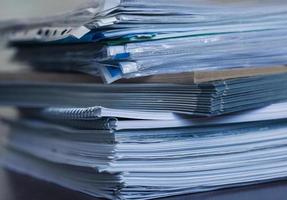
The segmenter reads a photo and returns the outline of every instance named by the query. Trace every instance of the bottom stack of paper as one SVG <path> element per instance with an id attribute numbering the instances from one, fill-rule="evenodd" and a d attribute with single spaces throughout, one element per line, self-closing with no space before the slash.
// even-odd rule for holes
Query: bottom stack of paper
<path id="1" fill-rule="evenodd" d="M 209 124 L 200 125 L 200 123 L 195 126 L 187 123 L 173 127 L 166 122 L 166 128 L 157 127 L 153 125 L 151 129 L 148 124 L 140 129 L 126 126 L 122 128 L 109 128 L 98 121 L 109 123 L 110 118 L 98 119 L 74 119 L 73 127 L 59 124 L 72 119 L 58 119 L 53 122 L 46 120 L 41 120 L 23 115 L 18 120 L 5 120 L 11 126 L 11 133 L 7 141 L 5 155 L 2 162 L 5 166 L 13 170 L 55 183 L 71 189 L 79 191 L 95 196 L 113 199 L 149 199 L 236 186 L 268 181 L 287 177 L 287 119 L 279 119 L 249 122 L 215 123 L 216 118 Z M 138 124 L 146 120 L 132 120 Z M 123 119 L 118 118 L 113 120 L 120 121 Z M 250 115 L 250 120 L 255 116 Z M 85 128 L 85 123 L 90 125 Z"/>

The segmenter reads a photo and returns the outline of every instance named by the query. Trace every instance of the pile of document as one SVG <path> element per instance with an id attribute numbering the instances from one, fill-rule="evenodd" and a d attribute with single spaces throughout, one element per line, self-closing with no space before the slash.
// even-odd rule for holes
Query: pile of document
<path id="1" fill-rule="evenodd" d="M 0 163 L 8 169 L 94 196 L 110 199 L 144 200 L 226 188 L 287 178 L 287 67 L 287 47 L 283 44 L 287 39 L 287 8 L 281 0 L 272 2 L 251 0 L 245 1 L 181 0 L 177 1 L 165 0 L 146 1 L 142 0 L 96 0 L 84 5 L 78 9 L 65 14 L 43 19 L 12 21 L 0 25 L 0 31 L 9 38 L 8 44 L 17 50 L 12 60 L 30 64 L 32 70 L 0 74 L 0 105 L 13 107 L 19 115 L 13 117 L 3 116 L 1 121 L 11 130 L 2 145 Z M 77 72 L 85 72 L 94 76 L 85 75 Z"/>
<path id="2" fill-rule="evenodd" d="M 168 113 L 160 113 L 124 112 L 119 110 L 99 108 L 87 109 L 85 113 L 80 109 L 64 108 L 20 109 L 21 118 L 4 121 L 12 127 L 6 144 L 6 151 L 2 159 L 3 165 L 17 172 L 30 175 L 68 188 L 95 196 L 111 199 L 149 199 L 244 185 L 280 179 L 287 176 L 287 151 L 286 147 L 287 139 L 287 116 L 286 103 L 277 103 L 261 109 L 207 119 L 186 118 Z"/>
<path id="3" fill-rule="evenodd" d="M 215 81 L 206 83 L 185 85 L 181 84 L 123 84 L 114 84 L 110 85 L 96 84 L 76 84 L 54 83 L 46 82 L 42 83 L 4 82 L 0 85 L 0 91 L 1 95 L 0 102 L 4 105 L 11 105 L 30 107 L 46 107 L 50 106 L 65 107 L 79 107 L 81 108 L 99 106 L 116 109 L 123 109 L 143 111 L 183 113 L 201 116 L 211 116 L 249 109 L 250 108 L 257 108 L 274 102 L 287 100 L 287 84 L 283 84 L 287 78 L 287 73 L 273 75 L 233 79 L 222 81 Z M 81 113 L 89 113 L 91 109 L 81 109 Z"/>
<path id="4" fill-rule="evenodd" d="M 286 53 L 287 48 L 283 41 L 287 39 L 286 17 L 287 5 L 285 1 L 263 2 L 255 0 L 226 2 L 218 0 L 214 1 L 210 0 L 158 0 L 150 2 L 143 0 L 99 0 L 91 2 L 82 8 L 69 13 L 49 18 L 26 21 L 11 22 L 7 25 L 2 25 L 3 31 L 9 33 L 10 44 L 18 49 L 14 59 L 29 64 L 37 70 L 54 71 L 79 71 L 102 77 L 105 82 L 110 83 L 123 78 L 130 78 L 160 74 L 235 68 L 262 67 L 273 65 L 285 65 L 287 61 Z"/>

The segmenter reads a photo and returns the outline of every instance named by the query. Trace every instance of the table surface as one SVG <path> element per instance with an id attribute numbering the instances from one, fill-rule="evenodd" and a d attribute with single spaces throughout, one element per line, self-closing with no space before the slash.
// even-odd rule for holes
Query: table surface
<path id="1" fill-rule="evenodd" d="M 26 176 L 17 174 L 16 173 L 1 169 L 0 172 L 0 199 L 3 200 L 100 200 L 100 199 L 91 197 L 86 195 L 63 188 L 56 185 L 52 184 Z M 241 187 L 221 190 L 209 192 L 192 194 L 190 195 L 174 197 L 162 199 L 163 200 L 260 200 L 285 200 L 287 192 L 287 181 L 277 181 L 271 183 L 259 184 L 245 187 Z"/>

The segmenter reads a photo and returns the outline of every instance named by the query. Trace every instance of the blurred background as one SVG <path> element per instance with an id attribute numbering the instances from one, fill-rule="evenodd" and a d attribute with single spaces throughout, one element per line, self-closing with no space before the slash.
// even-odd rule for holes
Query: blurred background
<path id="1" fill-rule="evenodd" d="M 0 23 L 6 22 L 4 20 L 19 19 L 47 16 L 65 12 L 77 7 L 82 4 L 86 0 L 0 0 Z M 3 47 L 4 43 L 0 41 L 0 45 L 2 45 L 0 51 L 0 72 L 4 70 L 6 71 L 15 70 L 20 68 L 19 64 L 9 62 L 9 59 L 13 53 L 13 49 L 8 49 L 8 50 Z"/>
<path id="2" fill-rule="evenodd" d="M 54 14 L 68 10 L 75 7 L 83 2 L 83 0 L 23 0 L 0 0 L 0 18 L 1 20 L 8 19 L 28 17 L 47 16 L 53 14 Z"/>

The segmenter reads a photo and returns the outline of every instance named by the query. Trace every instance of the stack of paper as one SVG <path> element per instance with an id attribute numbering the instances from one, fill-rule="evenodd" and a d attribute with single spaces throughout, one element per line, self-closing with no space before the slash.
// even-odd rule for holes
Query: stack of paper
<path id="1" fill-rule="evenodd" d="M 109 108 L 149 111 L 158 111 L 179 113 L 208 116 L 234 112 L 262 106 L 275 102 L 287 100 L 287 85 L 283 84 L 287 77 L 287 73 L 273 75 L 234 79 L 197 84 L 190 84 L 186 85 L 180 84 L 114 84 L 110 85 L 96 84 L 70 84 L 44 83 L 38 84 L 34 83 L 12 82 L 3 81 L 0 85 L 0 92 L 1 94 L 0 103 L 7 105 L 14 105 L 28 107 L 61 106 L 84 107 L 102 106 Z"/>
<path id="2" fill-rule="evenodd" d="M 118 118 L 77 117 L 63 114 L 53 118 L 54 124 L 49 120 L 43 120 L 26 112 L 20 120 L 7 122 L 13 127 L 7 145 L 8 153 L 4 159 L 5 165 L 14 170 L 64 186 L 69 188 L 96 196 L 114 199 L 148 199 L 196 192 L 273 180 L 287 176 L 286 149 L 287 138 L 286 133 L 287 126 L 286 119 L 274 119 L 276 115 L 276 108 L 286 107 L 286 103 L 271 106 L 265 109 L 247 113 L 240 116 L 230 116 L 212 120 L 194 121 L 185 119 L 163 120 L 125 120 Z M 55 111 L 51 108 L 40 113 L 49 119 Z M 243 123 L 249 119 L 254 119 L 253 122 Z M 286 115 L 281 118 L 286 118 L 287 111 L 281 111 Z M 275 120 L 265 121 L 272 118 Z"/>
<path id="3" fill-rule="evenodd" d="M 85 7 L 66 14 L 44 19 L 33 20 L 28 23 L 24 21 L 16 22 L 2 29 L 9 33 L 10 29 L 10 44 L 18 48 L 18 52 L 15 56 L 16 60 L 27 62 L 37 69 L 51 71 L 79 71 L 102 76 L 106 82 L 110 83 L 122 78 L 131 78 L 159 74 L 187 72 L 202 70 L 206 71 L 230 68 L 238 68 L 261 67 L 273 65 L 285 65 L 287 61 L 286 53 L 287 48 L 283 41 L 287 38 L 286 19 L 287 7 L 284 2 L 275 2 L 271 4 L 267 2 L 260 3 L 254 0 L 228 3 L 219 1 L 203 0 L 186 0 L 174 1 L 158 0 L 153 2 L 122 0 L 101 0 L 89 4 Z"/>
<path id="4" fill-rule="evenodd" d="M 287 176 L 286 150 L 287 108 L 286 102 L 276 103 L 265 107 L 261 106 L 272 102 L 285 99 L 285 73 L 277 75 L 235 79 L 221 81 L 228 90 L 220 93 L 222 88 L 220 82 L 211 82 L 200 85 L 184 85 L 154 84 L 117 84 L 109 85 L 48 83 L 5 81 L 0 82 L 1 105 L 19 106 L 19 119 L 5 119 L 4 122 L 12 128 L 6 142 L 1 164 L 17 172 L 27 174 L 75 190 L 95 196 L 113 199 L 149 199 L 256 183 L 283 178 Z M 217 115 L 213 117 L 203 117 L 203 112 L 188 111 L 185 115 L 176 114 L 183 112 L 175 109 L 191 107 L 191 102 L 183 100 L 192 100 L 193 91 L 198 91 L 199 87 L 210 94 L 206 95 L 202 90 L 199 96 L 217 98 L 221 99 L 221 109 L 215 111 L 208 102 L 201 99 L 193 102 L 195 107 L 200 106 L 208 110 L 204 115 Z M 164 106 L 168 105 L 160 98 L 177 97 L 178 105 L 168 101 L 174 110 L 171 112 Z M 245 110 L 251 107 L 262 107 L 255 110 Z M 227 115 L 219 115 L 225 112 L 233 112 Z M 109 109 L 99 106 L 110 105 Z M 238 113 L 233 110 L 242 110 Z M 133 105 L 139 106 L 131 109 Z M 127 106 L 121 108 L 122 104 Z"/>
<path id="5" fill-rule="evenodd" d="M 271 2 L 251 0 L 245 1 L 177 0 L 156 0 L 147 2 L 143 0 L 97 0 L 84 5 L 78 9 L 65 14 L 43 19 L 12 21 L 0 25 L 1 32 L 9 36 L 9 44 L 17 50 L 13 60 L 29 63 L 32 71 L 20 71 L 0 74 L 0 105 L 13 107 L 18 113 L 17 117 L 7 117 L 4 112 L 2 121 L 10 128 L 10 133 L 1 148 L 1 164 L 11 170 L 25 174 L 94 196 L 112 199 L 143 200 L 225 188 L 282 179 L 287 177 L 287 67 L 287 48 L 284 42 L 287 38 L 287 7 L 284 2 L 275 1 Z M 70 73 L 76 71 L 86 72 L 96 77 Z M 101 76 L 106 83 L 117 82 L 112 84 L 102 84 Z"/>

